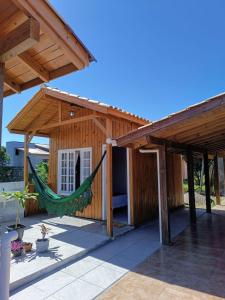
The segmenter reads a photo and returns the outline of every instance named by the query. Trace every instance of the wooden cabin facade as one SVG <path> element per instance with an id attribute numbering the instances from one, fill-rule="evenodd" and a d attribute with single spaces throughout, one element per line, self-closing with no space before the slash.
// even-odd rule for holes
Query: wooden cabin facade
<path id="1" fill-rule="evenodd" d="M 49 184 L 53 190 L 60 194 L 66 195 L 71 193 L 91 172 L 100 160 L 106 149 L 107 153 L 101 169 L 97 174 L 93 184 L 93 202 L 83 213 L 76 214 L 80 216 L 100 220 L 107 220 L 108 233 L 112 235 L 113 210 L 127 204 L 127 223 L 137 225 L 150 219 L 158 213 L 157 160 L 154 153 L 148 155 L 140 153 L 138 149 L 126 147 L 117 147 L 116 140 L 129 132 L 149 123 L 149 121 L 114 107 L 96 101 L 90 100 L 49 88 L 43 87 L 30 101 L 8 126 L 9 132 L 25 134 L 25 148 L 33 136 L 50 137 Z M 183 205 L 182 174 L 181 156 L 174 154 L 168 154 L 168 169 L 172 172 L 168 182 L 169 196 L 169 206 L 173 208 Z M 25 183 L 28 176 L 26 157 L 25 158 Z M 76 170 L 71 171 L 76 165 Z"/>

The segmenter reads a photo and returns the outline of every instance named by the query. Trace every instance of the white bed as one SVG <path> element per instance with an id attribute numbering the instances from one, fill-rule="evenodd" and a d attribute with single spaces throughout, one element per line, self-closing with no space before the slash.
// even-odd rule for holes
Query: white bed
<path id="1" fill-rule="evenodd" d="M 123 195 L 117 195 L 112 197 L 112 203 L 113 209 L 127 206 L 127 195 L 125 194 L 121 194 Z"/>

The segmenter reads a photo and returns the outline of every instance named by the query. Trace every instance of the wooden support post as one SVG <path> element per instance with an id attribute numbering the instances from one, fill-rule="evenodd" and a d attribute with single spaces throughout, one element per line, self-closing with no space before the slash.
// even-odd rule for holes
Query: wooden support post
<path id="1" fill-rule="evenodd" d="M 206 203 L 206 211 L 207 213 L 211 213 L 211 205 L 210 192 L 210 188 L 209 171 L 208 156 L 208 152 L 205 152 L 204 155 L 204 166 L 205 182 L 205 187 Z"/>
<path id="2" fill-rule="evenodd" d="M 129 184 L 128 185 L 129 189 L 128 194 L 129 192 L 130 208 L 130 212 L 129 210 L 130 216 L 130 225 L 135 225 L 135 221 L 134 210 L 135 210 L 134 205 L 134 186 L 133 179 L 134 181 L 133 174 L 134 170 L 133 163 L 133 149 L 129 148 L 127 149 L 128 153 L 128 161 L 127 166 L 130 168 L 127 168 L 127 175 L 129 180 Z"/>
<path id="3" fill-rule="evenodd" d="M 196 213 L 195 200 L 194 181 L 194 169 L 193 152 L 190 150 L 188 150 L 187 153 L 187 161 L 188 179 L 188 186 L 189 198 L 190 216 L 191 222 L 194 223 L 196 222 Z"/>
<path id="4" fill-rule="evenodd" d="M 24 186 L 26 187 L 28 184 L 29 174 L 28 161 L 27 157 L 29 152 L 29 137 L 30 136 L 26 135 L 24 137 Z"/>
<path id="5" fill-rule="evenodd" d="M 219 205 L 221 204 L 220 195 L 220 189 L 219 174 L 218 161 L 218 157 L 216 154 L 214 157 L 214 187 L 216 199 L 216 204 Z"/>
<path id="6" fill-rule="evenodd" d="M 158 164 L 159 168 L 158 173 L 159 171 L 159 178 L 160 192 L 159 199 L 160 211 L 161 217 L 160 215 L 161 225 L 161 240 L 162 244 L 166 245 L 170 244 L 170 235 L 169 214 L 168 200 L 167 181 L 167 174 L 166 153 L 166 147 L 167 146 L 163 145 L 159 147 L 159 162 Z"/>
<path id="7" fill-rule="evenodd" d="M 113 235 L 113 218 L 112 199 L 112 143 L 111 145 L 110 141 L 112 138 L 112 122 L 109 118 L 106 121 L 107 140 L 106 149 L 107 153 L 106 158 L 106 188 L 107 208 L 107 233 L 111 238 Z"/>
<path id="8" fill-rule="evenodd" d="M 224 194 L 225 192 L 225 157 L 223 160 L 223 165 L 224 179 L 224 183 L 223 181 L 224 185 Z"/>
<path id="9" fill-rule="evenodd" d="M 3 102 L 4 86 L 4 72 L 5 70 L 4 63 L 0 63 L 0 148 L 2 144 L 2 129 L 3 113 Z"/>

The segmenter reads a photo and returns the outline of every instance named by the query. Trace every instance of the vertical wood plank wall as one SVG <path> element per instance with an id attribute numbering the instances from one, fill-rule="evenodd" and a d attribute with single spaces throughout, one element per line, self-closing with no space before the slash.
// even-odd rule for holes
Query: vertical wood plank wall
<path id="1" fill-rule="evenodd" d="M 57 186 L 58 150 L 64 149 L 77 148 L 92 147 L 92 171 L 99 161 L 102 155 L 102 145 L 106 143 L 106 138 L 102 131 L 95 125 L 93 121 L 89 120 L 84 122 L 69 125 L 58 128 L 52 132 L 50 146 L 49 178 L 49 185 L 57 192 Z M 101 219 L 102 209 L 102 174 L 101 169 L 97 174 L 93 184 L 93 191 L 94 197 L 91 205 L 85 209 L 84 213 L 76 213 L 79 216 L 96 219 Z M 113 138 L 118 137 L 138 127 L 138 125 L 126 120 L 118 119 L 114 118 L 112 122 L 112 126 Z M 86 109 L 80 109 L 76 111 L 76 117 L 80 117 L 89 114 L 93 114 L 93 111 Z M 65 106 L 62 109 L 62 119 L 66 119 L 67 115 Z M 106 120 L 98 118 L 104 126 L 105 126 Z"/>
<path id="2" fill-rule="evenodd" d="M 154 216 L 158 215 L 158 199 L 157 176 L 157 167 L 156 154 L 145 154 L 141 153 L 137 150 L 135 150 L 133 156 L 133 164 L 134 172 L 133 176 L 134 184 L 134 223 L 137 225 L 149 220 Z M 169 153 L 167 155 L 167 163 L 168 173 L 170 174 L 168 182 L 168 203 L 170 208 L 175 208 L 183 205 L 184 201 L 182 181 L 182 164 L 180 155 Z"/>
<path id="3" fill-rule="evenodd" d="M 89 120 L 84 122 L 59 127 L 52 131 L 50 141 L 49 181 L 50 187 L 57 192 L 58 154 L 58 150 L 65 149 L 92 147 L 92 169 L 96 166 L 102 155 L 102 145 L 106 143 L 106 138 L 102 131 L 95 125 L 93 121 Z M 137 150 L 132 150 L 133 171 L 133 200 L 134 204 L 133 213 L 133 219 L 135 225 L 148 220 L 158 214 L 157 164 L 155 154 L 142 154 Z M 182 174 L 181 161 L 180 156 L 175 154 L 168 154 L 168 168 L 170 175 L 168 184 L 169 196 L 169 206 L 172 207 L 183 205 Z M 92 203 L 83 213 L 77 213 L 78 216 L 96 219 L 101 219 L 102 215 L 102 172 L 99 171 L 93 184 L 93 191 L 94 195 Z M 112 126 L 113 138 L 116 138 L 138 127 L 138 125 L 129 121 L 117 118 L 112 118 Z M 76 107 L 76 117 L 80 117 L 89 114 L 94 114 L 91 110 Z M 62 104 L 62 120 L 68 119 L 68 113 L 71 108 L 68 104 Z M 105 126 L 107 120 L 98 118 L 99 121 Z"/>

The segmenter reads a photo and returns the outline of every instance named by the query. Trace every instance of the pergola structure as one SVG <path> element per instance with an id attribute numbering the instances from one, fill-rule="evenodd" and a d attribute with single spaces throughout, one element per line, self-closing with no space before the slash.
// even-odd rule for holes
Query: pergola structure
<path id="1" fill-rule="evenodd" d="M 62 19 L 52 7 L 47 0 L 0 0 L 0 144 L 1 146 L 2 126 L 2 116 L 3 98 L 13 94 L 22 92 L 24 90 L 72 72 L 83 69 L 91 62 L 95 60 L 92 55 L 67 24 Z"/>
<path id="2" fill-rule="evenodd" d="M 216 202 L 220 205 L 220 198 L 218 168 L 218 156 L 224 157 L 225 153 L 225 94 L 221 94 L 195 105 L 191 106 L 184 110 L 157 121 L 133 131 L 126 135 L 119 138 L 117 142 L 119 146 L 124 146 L 139 149 L 142 153 L 155 152 L 158 154 L 158 185 L 160 186 L 159 193 L 159 200 L 161 239 L 162 243 L 166 244 L 170 243 L 170 235 L 169 216 L 167 198 L 167 179 L 169 175 L 167 172 L 167 152 L 171 151 L 178 153 L 185 154 L 187 158 L 189 195 L 190 214 L 191 222 L 196 223 L 196 215 L 194 185 L 193 162 L 193 156 L 197 154 L 203 156 L 204 160 L 205 183 L 206 197 L 206 212 L 211 213 L 210 189 L 209 178 L 209 157 L 214 159 L 215 167 L 215 184 Z"/>

